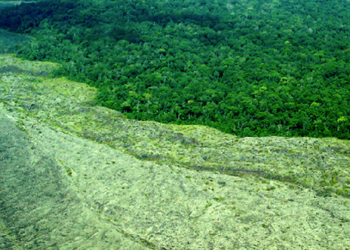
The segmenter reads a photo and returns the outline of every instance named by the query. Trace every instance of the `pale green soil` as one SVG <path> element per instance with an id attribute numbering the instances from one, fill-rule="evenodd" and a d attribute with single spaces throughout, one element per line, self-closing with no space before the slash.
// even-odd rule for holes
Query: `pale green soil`
<path id="1" fill-rule="evenodd" d="M 182 126 L 127 120 L 118 112 L 101 107 L 95 106 L 96 89 L 67 79 L 50 79 L 45 76 L 58 65 L 50 63 L 32 62 L 19 60 L 8 54 L 0 54 L 0 187 L 0 249 L 189 249 L 350 249 L 350 205 L 349 201 L 350 171 L 350 142 L 331 138 L 322 139 L 269 137 L 259 138 L 238 138 L 204 126 Z"/>

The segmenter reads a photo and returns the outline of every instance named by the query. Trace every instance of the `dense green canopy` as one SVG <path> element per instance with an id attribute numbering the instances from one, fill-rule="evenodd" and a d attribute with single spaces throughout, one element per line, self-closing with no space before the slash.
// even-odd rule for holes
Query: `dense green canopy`
<path id="1" fill-rule="evenodd" d="M 26 46 L 18 48 L 17 55 L 34 60 L 48 60 L 62 63 L 62 68 L 55 73 L 76 80 L 86 82 L 100 90 L 98 100 L 100 104 L 124 112 L 129 119 L 153 120 L 168 123 L 208 125 L 239 136 L 269 136 L 273 135 L 350 138 L 350 42 L 349 38 L 350 16 L 350 2 L 345 0 L 313 0 L 309 1 L 299 0 L 242 0 L 217 0 L 213 1 L 195 0 L 159 1 L 133 0 L 86 1 L 56 0 L 21 5 L 3 10 L 0 14 L 0 27 L 17 32 L 30 34 L 38 39 Z"/>

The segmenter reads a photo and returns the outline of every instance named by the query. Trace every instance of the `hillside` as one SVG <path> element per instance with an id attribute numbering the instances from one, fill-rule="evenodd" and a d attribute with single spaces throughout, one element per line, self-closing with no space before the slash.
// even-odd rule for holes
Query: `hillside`
<path id="1" fill-rule="evenodd" d="M 0 59 L 0 249 L 224 249 L 347 249 L 350 244 L 350 205 L 349 201 L 350 169 L 350 142 L 333 138 L 315 139 L 311 138 L 251 137 L 240 138 L 203 126 L 167 125 L 155 122 L 130 120 L 117 111 L 96 105 L 97 90 L 85 84 L 61 78 L 49 78 L 50 73 L 60 65 L 48 62 L 32 62 L 19 59 L 10 54 L 2 53 Z M 14 43 L 28 39 L 17 35 L 1 32 L 3 40 L 12 38 Z"/>

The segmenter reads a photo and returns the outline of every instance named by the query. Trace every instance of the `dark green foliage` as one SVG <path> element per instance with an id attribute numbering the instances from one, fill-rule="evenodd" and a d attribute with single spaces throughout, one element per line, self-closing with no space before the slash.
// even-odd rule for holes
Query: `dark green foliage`
<path id="1" fill-rule="evenodd" d="M 100 2 L 88 1 L 55 1 L 21 5 L 0 12 L 0 26 L 13 31 L 31 34 L 38 39 L 30 45 L 19 47 L 16 55 L 33 60 L 48 60 L 63 63 L 55 75 L 64 75 L 76 80 L 86 82 L 100 89 L 98 99 L 100 104 L 124 112 L 128 118 L 182 124 L 203 124 L 240 136 L 301 136 L 350 138 L 350 43 L 348 38 L 350 21 L 349 2 L 324 0 L 320 1 L 283 0 L 270 3 L 262 0 L 252 1 L 248 3 L 220 1 L 165 1 L 113 0 Z"/>

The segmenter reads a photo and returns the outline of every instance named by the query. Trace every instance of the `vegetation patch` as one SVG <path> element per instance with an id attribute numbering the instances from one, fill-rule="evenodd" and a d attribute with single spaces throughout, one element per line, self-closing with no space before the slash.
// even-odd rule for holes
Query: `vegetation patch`
<path id="1" fill-rule="evenodd" d="M 33 60 L 55 61 L 62 65 L 54 74 L 87 83 L 99 89 L 97 99 L 99 104 L 124 113 L 126 117 L 139 120 L 152 120 L 164 123 L 185 124 L 200 124 L 216 128 L 224 132 L 242 137 L 249 136 L 294 136 L 350 138 L 350 84 L 350 46 L 348 38 L 350 24 L 349 1 L 344 0 L 334 1 L 329 0 L 319 1 L 285 0 L 268 2 L 261 0 L 228 2 L 224 0 L 213 1 L 155 1 L 121 0 L 91 1 L 54 0 L 20 5 L 5 9 L 0 14 L 0 27 L 13 31 L 31 35 L 37 39 L 15 49 L 17 56 Z"/>

